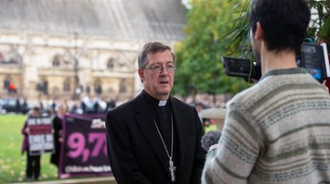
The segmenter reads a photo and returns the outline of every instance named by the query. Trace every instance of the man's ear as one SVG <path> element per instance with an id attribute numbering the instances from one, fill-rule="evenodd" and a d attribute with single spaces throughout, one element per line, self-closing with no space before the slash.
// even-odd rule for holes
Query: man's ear
<path id="1" fill-rule="evenodd" d="M 258 40 L 263 39 L 264 35 L 262 26 L 261 26 L 260 22 L 257 22 L 256 24 L 255 39 Z"/>
<path id="2" fill-rule="evenodd" d="M 143 69 L 139 68 L 138 71 L 138 75 L 139 73 L 141 83 L 143 83 L 144 79 L 145 79 Z"/>

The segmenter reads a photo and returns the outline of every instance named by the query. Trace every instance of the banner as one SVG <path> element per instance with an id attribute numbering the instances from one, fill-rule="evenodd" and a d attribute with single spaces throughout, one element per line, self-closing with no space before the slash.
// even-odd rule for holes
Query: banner
<path id="1" fill-rule="evenodd" d="M 28 137 L 29 151 L 30 155 L 39 155 L 46 152 L 53 152 L 55 151 L 54 146 L 54 138 L 53 134 L 52 121 L 51 117 L 30 117 L 27 121 L 27 127 L 29 128 L 30 134 L 29 132 Z"/>
<path id="2" fill-rule="evenodd" d="M 63 126 L 64 140 L 62 146 L 60 158 L 59 173 L 60 178 L 66 178 L 74 176 L 108 175 L 111 175 L 111 170 L 107 155 L 106 137 L 104 115 L 100 116 L 82 115 L 70 114 L 66 114 L 63 118 Z"/>

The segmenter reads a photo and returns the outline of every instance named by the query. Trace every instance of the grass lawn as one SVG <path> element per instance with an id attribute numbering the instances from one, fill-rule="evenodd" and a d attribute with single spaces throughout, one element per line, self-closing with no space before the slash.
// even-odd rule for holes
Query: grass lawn
<path id="1" fill-rule="evenodd" d="M 21 134 L 21 130 L 23 126 L 26 116 L 22 115 L 0 115 L 0 177 L 0 183 L 20 182 L 25 181 L 26 155 L 27 154 L 21 155 L 21 147 L 23 139 L 23 135 Z M 50 153 L 42 154 L 41 165 L 41 180 L 57 180 L 57 169 L 54 165 L 50 164 Z"/>
<path id="2" fill-rule="evenodd" d="M 21 147 L 23 139 L 23 135 L 21 134 L 21 130 L 26 119 L 26 116 L 20 115 L 9 114 L 7 115 L 0 115 L 0 183 L 14 183 L 21 182 L 25 181 L 26 155 L 27 154 L 21 155 Z M 50 163 L 50 153 L 42 154 L 41 161 L 41 181 L 57 180 L 57 168 Z M 217 129 L 215 125 L 211 124 L 210 126 L 204 127 L 206 132 Z"/>

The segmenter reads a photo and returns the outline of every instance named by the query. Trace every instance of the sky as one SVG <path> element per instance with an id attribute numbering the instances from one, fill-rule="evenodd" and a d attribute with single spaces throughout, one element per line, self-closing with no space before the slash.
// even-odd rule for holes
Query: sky
<path id="1" fill-rule="evenodd" d="M 182 4 L 186 6 L 187 9 L 190 9 L 191 7 L 188 3 L 189 0 L 181 0 Z"/>

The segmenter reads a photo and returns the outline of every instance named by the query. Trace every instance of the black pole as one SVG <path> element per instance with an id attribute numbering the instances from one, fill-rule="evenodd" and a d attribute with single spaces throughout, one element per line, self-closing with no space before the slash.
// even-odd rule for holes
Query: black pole
<path id="1" fill-rule="evenodd" d="M 75 39 L 74 45 L 75 43 L 74 48 L 74 52 L 73 56 L 74 62 L 74 85 L 73 96 L 73 100 L 75 100 L 79 99 L 79 93 L 78 95 L 76 90 L 79 88 L 80 85 L 79 83 L 78 70 L 79 70 L 78 67 L 78 61 L 77 57 L 78 49 L 77 45 L 78 33 L 76 32 L 74 32 L 74 41 Z"/>
<path id="2" fill-rule="evenodd" d="M 213 103 L 214 107 L 216 104 L 217 99 L 216 98 L 217 92 L 216 94 L 217 88 L 217 76 L 218 78 L 217 73 L 218 73 L 215 69 L 214 72 L 214 88 Z M 218 68 L 216 67 L 217 63 L 217 39 L 215 38 L 213 38 L 214 54 L 214 68 Z"/>

